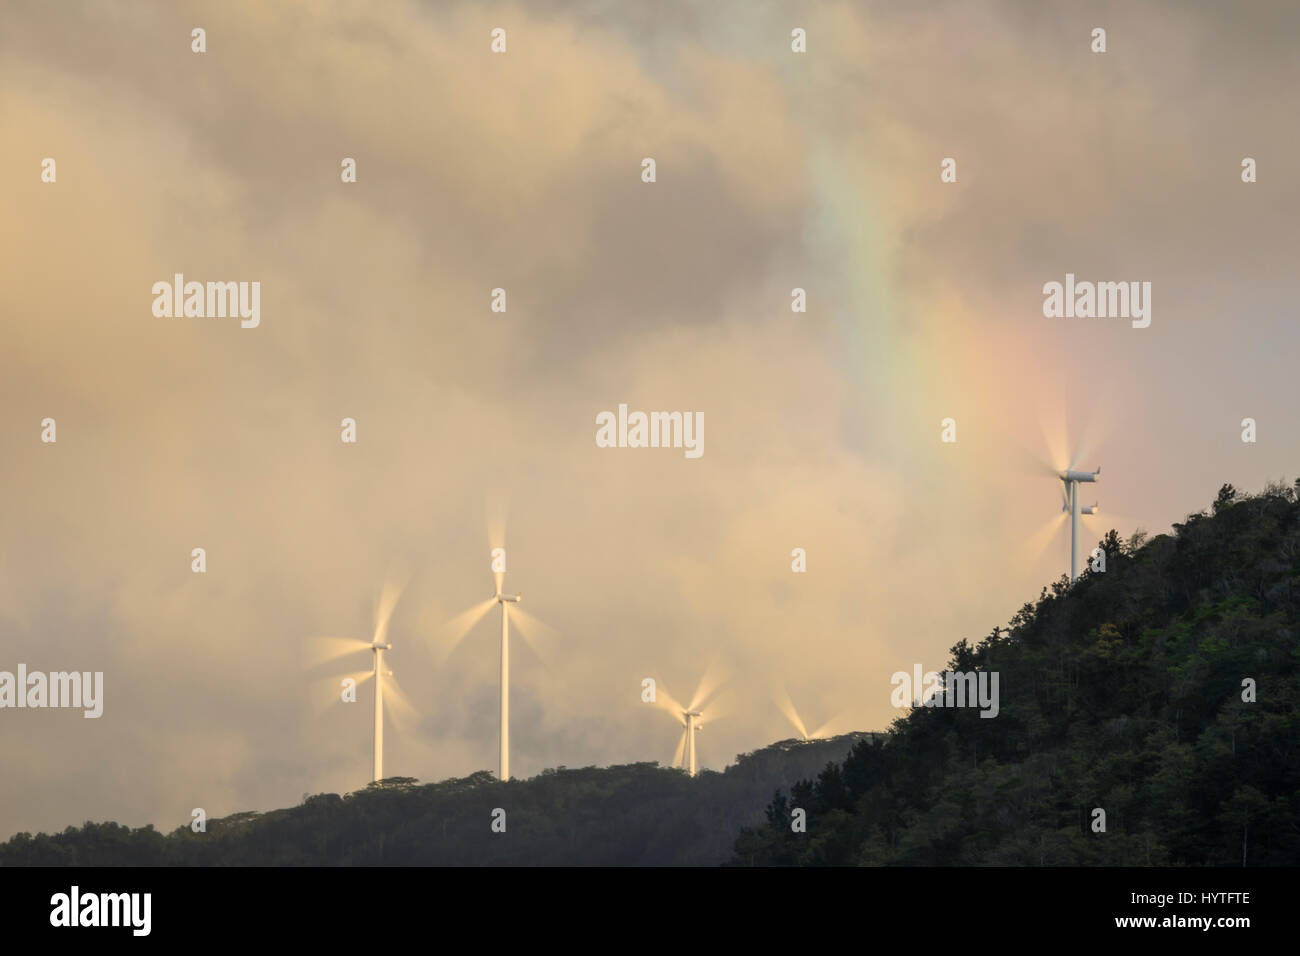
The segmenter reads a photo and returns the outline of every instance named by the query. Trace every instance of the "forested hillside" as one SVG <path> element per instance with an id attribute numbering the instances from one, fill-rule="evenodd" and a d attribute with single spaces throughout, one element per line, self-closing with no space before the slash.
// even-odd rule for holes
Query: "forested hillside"
<path id="1" fill-rule="evenodd" d="M 827 740 L 781 742 L 742 757 L 722 773 L 704 771 L 692 780 L 683 772 L 647 763 L 601 768 L 547 770 L 537 777 L 501 784 L 488 772 L 426 785 L 409 778 L 394 778 L 347 795 L 319 794 L 294 807 L 263 813 L 244 813 L 208 821 L 206 833 L 196 834 L 186 825 L 165 836 L 152 827 L 133 829 L 113 823 L 90 823 L 53 835 L 19 834 L 0 847 L 0 866 L 59 865 L 717 865 L 727 860 L 739 828 L 762 821 L 764 805 L 775 788 L 843 757 L 864 734 L 851 734 Z M 493 810 L 505 809 L 505 833 L 492 832 Z"/>
<path id="2" fill-rule="evenodd" d="M 1300 718 L 1297 714 L 1297 670 L 1300 664 L 1300 489 L 1274 484 L 1258 495 L 1244 497 L 1225 484 L 1209 514 L 1193 514 L 1169 535 L 1120 541 L 1113 530 L 1102 544 L 1108 554 L 1105 573 L 1085 573 L 1072 589 L 1064 579 L 975 646 L 961 640 L 952 650 L 951 671 L 999 671 L 1001 707 L 996 719 L 981 719 L 976 710 L 915 708 L 879 739 L 857 745 L 848 759 L 776 795 L 763 826 L 745 831 L 736 843 L 737 864 L 1062 865 L 1300 865 Z M 807 813 L 807 833 L 791 832 L 791 810 L 797 806 Z M 1105 810 L 1105 832 L 1094 832 L 1095 809 Z M 1251 681 L 1256 699 L 1242 700 Z"/>

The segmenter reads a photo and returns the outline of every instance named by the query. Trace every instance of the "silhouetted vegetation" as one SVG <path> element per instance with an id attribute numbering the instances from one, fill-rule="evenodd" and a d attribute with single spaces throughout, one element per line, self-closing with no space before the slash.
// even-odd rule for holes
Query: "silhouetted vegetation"
<path id="1" fill-rule="evenodd" d="M 615 767 L 547 770 L 537 777 L 501 784 L 488 771 L 424 786 L 411 778 L 392 778 L 347 795 L 323 794 L 307 797 L 300 806 L 263 813 L 247 812 L 208 821 L 205 834 L 183 826 L 165 836 L 151 827 L 133 829 L 113 823 L 90 823 L 53 835 L 20 833 L 0 847 L 0 866 L 65 865 L 717 865 L 727 860 L 739 828 L 762 820 L 763 803 L 774 788 L 845 755 L 863 733 L 825 740 L 782 742 L 741 757 L 723 773 L 704 771 L 692 780 L 684 772 L 642 763 Z M 506 809 L 506 834 L 491 832 L 492 810 Z"/>
<path id="2" fill-rule="evenodd" d="M 739 864 L 1052 865 L 1295 865 L 1300 862 L 1300 718 L 1297 714 L 1297 669 L 1300 663 L 1300 509 L 1295 488 L 1273 483 L 1257 496 L 1244 496 L 1225 484 L 1208 514 L 1192 514 L 1168 536 L 1105 537 L 1106 573 L 1085 573 L 1073 588 L 1064 578 L 973 648 L 965 639 L 954 646 L 949 671 L 989 670 L 1000 673 L 1000 714 L 991 720 L 968 708 L 916 708 L 896 722 L 887 736 L 857 744 L 848 758 L 776 795 L 767 810 L 767 823 L 741 833 L 733 861 Z M 807 813 L 807 833 L 791 832 L 791 810 L 797 806 Z M 1257 701 L 1243 702 L 1243 680 L 1255 681 Z M 1106 831 L 1093 832 L 1094 808 L 1105 810 Z"/>

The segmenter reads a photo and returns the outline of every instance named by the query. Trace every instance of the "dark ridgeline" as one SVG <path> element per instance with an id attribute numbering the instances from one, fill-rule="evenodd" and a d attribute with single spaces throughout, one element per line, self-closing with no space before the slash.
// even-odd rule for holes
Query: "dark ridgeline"
<path id="1" fill-rule="evenodd" d="M 309 797 L 299 806 L 263 813 L 243 813 L 208 821 L 206 834 L 195 834 L 185 825 L 165 836 L 151 827 L 134 830 L 114 823 L 90 824 L 55 835 L 20 834 L 0 847 L 0 866 L 46 865 L 718 865 L 728 859 L 740 828 L 761 822 L 764 806 L 776 788 L 845 757 L 854 743 L 871 735 L 856 733 L 825 740 L 780 742 L 740 758 L 723 773 L 703 771 L 696 778 L 649 763 L 599 768 L 548 770 L 536 777 L 501 785 L 489 771 L 425 786 L 410 778 L 392 778 L 345 796 L 322 794 Z M 491 832 L 492 812 L 497 807 L 506 809 L 506 833 Z"/>
<path id="2" fill-rule="evenodd" d="M 968 709 L 919 709 L 896 722 L 884 739 L 857 745 L 847 761 L 778 795 L 768 808 L 768 823 L 741 833 L 733 860 L 740 864 L 1296 866 L 1300 860 L 1300 505 L 1295 488 L 1275 483 L 1253 497 L 1224 485 L 1210 512 L 1191 515 L 1170 534 L 1121 542 L 1113 530 L 1101 544 L 1107 551 L 1106 573 L 1086 572 L 1072 590 L 1064 578 L 973 648 L 964 639 L 952 649 L 951 671 L 986 669 L 1000 672 L 1000 715 L 989 720 Z M 807 834 L 791 833 L 790 808 L 807 812 Z M 1105 833 L 1092 831 L 1095 808 L 1105 810 Z M 1255 681 L 1256 702 L 1242 701 L 1245 678 Z"/>
<path id="3" fill-rule="evenodd" d="M 1086 572 L 1072 589 L 1064 577 L 979 644 L 957 643 L 948 671 L 999 671 L 999 715 L 988 720 L 972 709 L 918 709 L 895 722 L 888 735 L 850 735 L 826 741 L 786 741 L 742 757 L 723 773 L 705 772 L 695 779 L 649 764 L 553 771 L 502 786 L 488 773 L 426 786 L 401 778 L 345 796 L 317 794 L 295 808 L 210 820 L 206 835 L 93 823 L 52 836 L 20 834 L 0 847 L 0 865 L 421 865 L 687 865 L 886 864 L 913 865 L 1300 865 L 1300 693 L 1300 511 L 1295 488 L 1273 484 L 1254 497 L 1224 486 L 1209 513 L 1192 515 L 1169 536 L 1106 537 L 1107 572 Z M 864 677 L 863 693 L 888 697 L 889 674 Z M 807 812 L 807 833 L 791 833 L 790 809 Z M 490 832 L 495 807 L 507 809 L 507 834 Z M 1241 700 L 1245 677 L 1256 681 L 1256 703 Z M 1105 810 L 1106 833 L 1093 833 L 1094 808 Z"/>

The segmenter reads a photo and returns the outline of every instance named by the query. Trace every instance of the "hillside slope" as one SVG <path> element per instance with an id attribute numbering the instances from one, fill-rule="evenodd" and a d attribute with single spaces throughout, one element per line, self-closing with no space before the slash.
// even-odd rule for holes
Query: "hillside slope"
<path id="1" fill-rule="evenodd" d="M 776 788 L 844 757 L 854 744 L 870 735 L 852 734 L 826 740 L 781 742 L 741 757 L 722 773 L 704 771 L 695 778 L 649 763 L 600 768 L 546 770 L 538 777 L 501 784 L 488 771 L 424 786 L 409 778 L 394 778 L 347 795 L 314 795 L 298 806 L 265 813 L 244 813 L 210 821 L 203 835 L 182 827 L 165 836 L 151 827 L 132 829 L 112 823 L 90 823 L 53 835 L 19 834 L 0 847 L 0 866 L 59 865 L 716 865 L 726 861 L 739 828 L 761 822 L 764 806 Z M 505 809 L 505 834 L 491 831 L 492 815 L 495 808 Z"/>
<path id="2" fill-rule="evenodd" d="M 964 639 L 952 649 L 951 671 L 990 670 L 1000 674 L 1001 710 L 996 719 L 981 719 L 976 710 L 916 708 L 878 740 L 858 745 L 846 761 L 796 785 L 769 804 L 766 824 L 741 834 L 733 857 L 736 864 L 1065 865 L 1300 865 L 1300 719 L 1297 708 L 1300 661 L 1300 509 L 1296 489 L 1275 483 L 1257 496 L 1243 496 L 1225 484 L 1209 514 L 1193 514 L 1170 535 L 1120 542 L 1113 530 L 1102 544 L 1108 553 L 1105 573 L 1086 573 L 1072 588 L 1064 578 L 973 648 Z M 807 833 L 791 832 L 792 807 L 806 809 Z M 1243 701 L 1246 680 L 1255 682 L 1255 702 Z M 1097 808 L 1105 811 L 1105 832 L 1094 831 Z"/>

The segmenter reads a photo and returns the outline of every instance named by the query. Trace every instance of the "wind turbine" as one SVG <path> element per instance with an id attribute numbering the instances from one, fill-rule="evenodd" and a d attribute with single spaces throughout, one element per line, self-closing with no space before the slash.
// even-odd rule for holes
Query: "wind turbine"
<path id="1" fill-rule="evenodd" d="M 717 680 L 709 680 L 713 672 L 711 667 L 702 679 L 689 706 L 684 707 L 663 689 L 656 690 L 656 703 L 675 717 L 684 729 L 673 758 L 672 767 L 685 766 L 690 777 L 694 777 L 697 772 L 696 735 L 702 728 L 702 708 L 714 694 L 717 688 Z M 718 715 L 715 707 L 713 714 L 715 720 Z"/>
<path id="2" fill-rule="evenodd" d="M 321 663 L 338 659 L 365 649 L 372 653 L 372 668 L 367 672 L 359 672 L 348 675 L 357 684 L 374 678 L 373 747 L 372 772 L 375 783 L 383 779 L 383 742 L 385 698 L 387 691 L 388 705 L 395 713 L 410 714 L 413 709 L 402 693 L 393 676 L 393 672 L 385 666 L 384 651 L 392 651 L 392 644 L 387 639 L 387 629 L 401 590 L 387 585 L 383 591 L 376 612 L 373 636 L 369 642 L 359 638 L 325 638 L 317 642 L 317 660 Z"/>
<path id="3" fill-rule="evenodd" d="M 1080 484 L 1098 482 L 1101 471 L 1100 467 L 1091 472 L 1078 470 L 1080 461 L 1091 457 L 1101 439 L 1113 429 L 1118 410 L 1105 398 L 1090 409 L 1082 426 L 1072 431 L 1067 425 L 1064 407 L 1039 407 L 1043 448 L 1036 450 L 1024 444 L 1014 435 L 1008 434 L 1005 438 L 1013 453 L 1022 459 L 1027 473 L 1039 476 L 1049 474 L 1062 482 L 1062 507 L 1058 514 L 1038 528 L 1025 542 L 1025 548 L 1036 560 L 1055 540 L 1065 516 L 1070 518 L 1070 583 L 1077 582 L 1080 570 L 1080 517 L 1099 514 L 1099 505 L 1084 506 L 1080 499 Z M 1130 519 L 1108 510 L 1112 522 L 1122 522 Z"/>
<path id="4" fill-rule="evenodd" d="M 1101 470 L 1099 466 L 1094 472 L 1084 472 L 1068 469 L 1059 472 L 1058 476 L 1064 484 L 1063 494 L 1064 498 L 1062 511 L 1071 515 L 1070 551 L 1070 582 L 1074 583 L 1078 576 L 1078 541 L 1081 515 L 1093 515 L 1099 512 L 1099 504 L 1081 507 L 1079 499 L 1079 484 L 1084 482 L 1093 483 L 1098 480 Z"/>
<path id="5" fill-rule="evenodd" d="M 518 631 L 527 641 L 531 635 L 536 637 L 550 631 L 549 627 L 518 607 L 522 595 L 504 593 L 505 557 L 504 548 L 493 548 L 492 553 L 492 569 L 496 584 L 496 594 L 459 615 L 443 629 L 451 634 L 451 650 L 496 604 L 501 606 L 500 690 L 499 780 L 509 780 L 509 626 L 512 616 Z"/>
<path id="6" fill-rule="evenodd" d="M 798 732 L 801 739 L 805 741 L 828 738 L 831 726 L 837 722 L 839 718 L 835 717 L 813 731 L 809 733 L 785 687 L 779 685 L 776 690 L 776 697 L 778 705 L 782 712 Z"/>
<path id="7" fill-rule="evenodd" d="M 697 774 L 696 733 L 703 729 L 703 724 L 698 722 L 703 715 L 701 711 L 684 709 L 670 711 L 684 728 L 675 751 L 671 766 L 687 769 L 689 776 L 693 777 Z"/>

